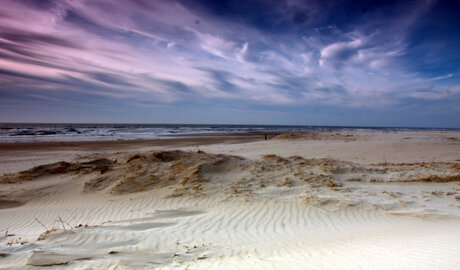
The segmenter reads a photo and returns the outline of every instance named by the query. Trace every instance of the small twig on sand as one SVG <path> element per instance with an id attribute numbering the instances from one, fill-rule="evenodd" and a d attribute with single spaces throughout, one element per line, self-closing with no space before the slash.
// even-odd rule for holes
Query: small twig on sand
<path id="1" fill-rule="evenodd" d="M 40 225 L 44 227 L 47 232 L 48 230 L 48 228 L 41 222 L 36 218 L 35 219 Z"/>
<path id="2" fill-rule="evenodd" d="M 9 232 L 9 228 L 10 227 L 6 228 L 5 233 L 3 238 L 5 238 L 5 239 L 11 236 L 15 236 L 15 234 L 10 234 Z"/>
<path id="3" fill-rule="evenodd" d="M 58 216 L 60 222 L 61 222 L 64 232 L 66 232 L 66 230 L 64 222 L 61 218 L 62 217 Z"/>

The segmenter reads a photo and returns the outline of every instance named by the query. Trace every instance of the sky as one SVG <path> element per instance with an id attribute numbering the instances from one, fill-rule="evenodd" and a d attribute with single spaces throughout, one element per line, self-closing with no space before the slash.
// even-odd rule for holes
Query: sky
<path id="1" fill-rule="evenodd" d="M 164 0 L 63 0 L 59 1 L 19 0 L 2 0 L 0 6 L 0 122 L 169 123 L 325 125 L 359 126 L 460 127 L 460 1 L 383 1 L 259 0 L 232 1 Z"/>

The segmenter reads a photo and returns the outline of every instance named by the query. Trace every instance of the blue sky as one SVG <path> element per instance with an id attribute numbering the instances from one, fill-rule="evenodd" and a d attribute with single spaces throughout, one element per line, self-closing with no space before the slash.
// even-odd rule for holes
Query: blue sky
<path id="1" fill-rule="evenodd" d="M 146 1 L 77 0 L 71 1 L 5 1 L 0 7 L 0 122 L 81 122 L 267 124 L 446 127 L 460 128 L 460 2 L 456 1 L 300 1 L 295 0 L 227 1 Z"/>

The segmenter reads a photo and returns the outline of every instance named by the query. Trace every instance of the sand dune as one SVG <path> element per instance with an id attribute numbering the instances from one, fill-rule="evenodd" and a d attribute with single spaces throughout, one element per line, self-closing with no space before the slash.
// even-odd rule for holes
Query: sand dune
<path id="1" fill-rule="evenodd" d="M 329 159 L 306 159 L 299 156 L 284 158 L 273 154 L 264 156 L 259 161 L 236 156 L 210 154 L 202 151 L 195 152 L 177 150 L 171 151 L 148 152 L 119 156 L 114 160 L 100 158 L 83 162 L 58 162 L 39 166 L 13 174 L 6 174 L 0 178 L 0 184 L 20 183 L 53 175 L 76 175 L 85 178 L 82 191 L 86 193 L 104 191 L 111 194 L 126 194 L 140 192 L 167 187 L 166 197 L 191 196 L 191 197 L 204 196 L 216 193 L 229 197 L 242 196 L 253 198 L 266 196 L 271 193 L 275 194 L 284 187 L 283 193 L 294 193 L 305 198 L 305 202 L 313 206 L 334 208 L 362 204 L 360 205 L 379 207 L 389 210 L 421 207 L 425 212 L 431 209 L 433 213 L 451 211 L 456 213 L 458 209 L 447 206 L 457 201 L 460 195 L 457 183 L 460 178 L 460 164 L 456 162 L 384 163 L 366 165 Z M 445 210 L 431 205 L 435 197 L 437 204 L 442 203 L 446 205 Z M 16 205 L 14 200 L 4 200 L 3 207 Z M 38 191 L 30 190 L 24 192 L 40 194 L 41 186 Z M 30 196 L 17 196 L 16 197 L 36 199 Z M 400 191 L 393 190 L 396 183 Z M 300 189 L 305 192 L 297 194 Z"/>
<path id="2" fill-rule="evenodd" d="M 460 235 L 458 228 L 460 221 L 460 208 L 459 161 L 389 162 L 361 163 L 329 158 L 283 157 L 277 154 L 266 154 L 257 158 L 192 150 L 170 150 L 117 153 L 85 157 L 78 160 L 45 164 L 15 173 L 8 173 L 0 178 L 0 230 L 0 269 L 22 269 L 51 266 L 69 269 L 153 269 L 306 269 L 456 269 L 460 263 Z M 236 144 L 234 149 L 245 146 Z M 287 144 L 291 141 L 282 139 Z"/>

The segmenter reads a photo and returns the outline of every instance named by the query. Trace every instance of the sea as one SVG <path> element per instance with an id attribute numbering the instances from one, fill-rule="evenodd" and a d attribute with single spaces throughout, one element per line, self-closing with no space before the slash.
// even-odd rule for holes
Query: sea
<path id="1" fill-rule="evenodd" d="M 203 134 L 203 136 L 212 133 L 236 133 L 259 132 L 291 132 L 324 131 L 363 130 L 382 130 L 390 131 L 413 130 L 455 130 L 447 128 L 425 128 L 403 127 L 376 127 L 354 126 L 322 126 L 300 125 L 233 125 L 201 124 L 85 124 L 81 123 L 77 124 L 61 123 L 0 123 L 0 143 L 30 142 L 51 141 L 87 141 L 110 140 L 137 140 L 160 139 L 176 138 L 188 134 Z"/>

